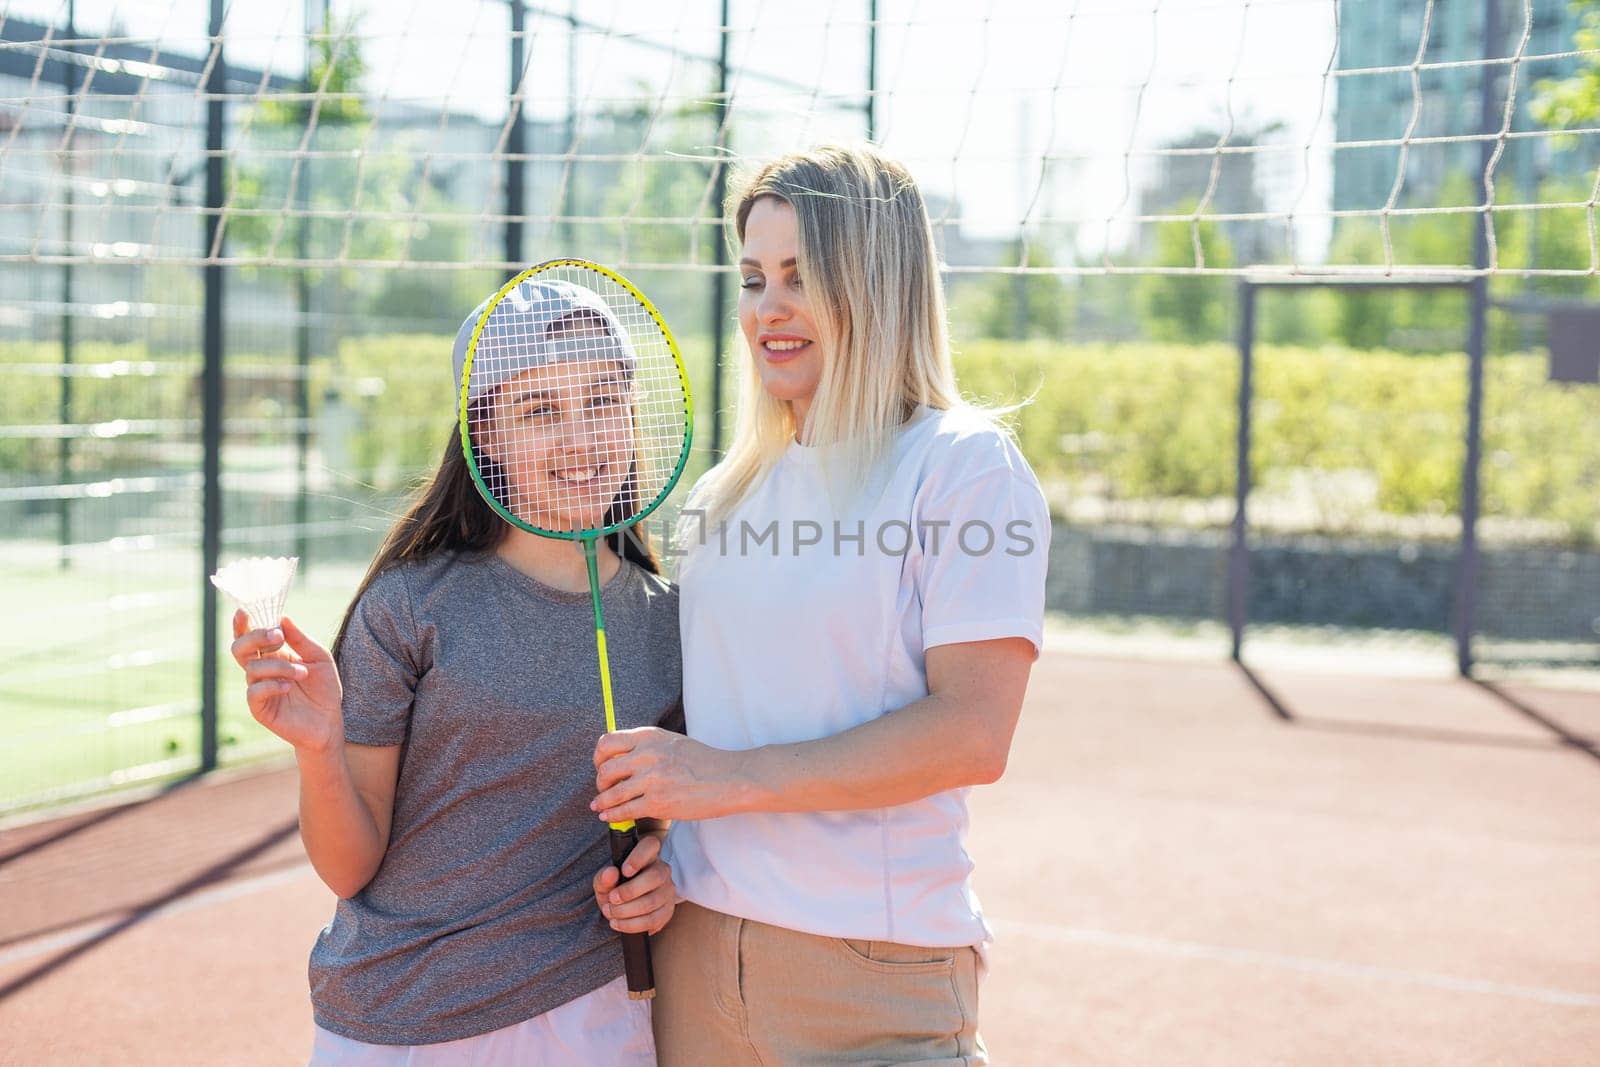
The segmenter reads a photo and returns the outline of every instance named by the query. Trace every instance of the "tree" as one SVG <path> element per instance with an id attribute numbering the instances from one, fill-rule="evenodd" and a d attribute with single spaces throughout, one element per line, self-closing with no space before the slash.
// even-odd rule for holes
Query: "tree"
<path id="1" fill-rule="evenodd" d="M 1543 207 L 1534 211 L 1520 211 L 1500 215 L 1496 223 L 1501 264 L 1510 267 L 1535 267 L 1549 269 L 1586 270 L 1590 264 L 1590 241 L 1588 211 L 1583 205 L 1591 195 L 1590 183 L 1576 178 L 1549 178 L 1538 187 L 1536 200 L 1540 205 L 1573 204 L 1577 207 Z M 1584 275 L 1506 279 L 1526 290 L 1549 296 L 1593 296 L 1594 281 Z"/>
<path id="2" fill-rule="evenodd" d="M 337 28 L 329 14 L 313 44 L 302 92 L 315 94 L 315 98 L 263 99 L 240 125 L 274 152 L 297 147 L 313 121 L 317 129 L 306 141 L 308 150 L 315 151 L 319 139 L 326 140 L 331 131 L 365 132 L 371 120 L 359 91 L 368 68 L 359 50 L 358 24 L 355 18 Z M 261 166 L 239 166 L 232 175 L 233 201 L 252 210 L 275 206 L 289 195 L 293 163 L 274 159 Z M 229 218 L 227 238 L 261 255 L 272 254 L 283 241 L 285 222 L 282 216 L 251 214 Z M 316 206 L 316 201 L 305 193 L 317 164 L 325 162 L 302 157 L 297 193 L 302 211 Z M 303 217 L 291 219 L 288 224 L 298 228 L 293 239 L 308 236 L 313 220 Z"/>
<path id="3" fill-rule="evenodd" d="M 1363 349 L 1391 346 L 1395 330 L 1397 290 L 1371 290 L 1344 289 L 1335 291 L 1334 310 L 1332 325 L 1333 334 L 1345 346 Z M 1342 220 L 1330 250 L 1330 261 L 1335 263 L 1370 264 L 1383 262 L 1382 239 L 1376 225 L 1364 225 L 1371 220 Z"/>
<path id="4" fill-rule="evenodd" d="M 241 157 L 263 149 L 273 153 L 263 162 L 242 164 L 233 172 L 233 204 L 264 212 L 231 216 L 226 230 L 229 240 L 258 257 L 348 261 L 425 259 L 438 262 L 465 255 L 470 221 L 398 221 L 378 216 L 406 213 L 443 215 L 450 206 L 436 173 L 423 182 L 424 153 L 407 141 L 423 135 L 385 131 L 381 145 L 362 89 L 369 69 L 362 54 L 359 15 L 335 24 L 331 16 L 313 42 L 304 83 L 308 98 L 264 99 L 242 124 L 250 139 Z M 319 303 L 344 311 L 400 313 L 409 318 L 459 317 L 477 301 L 463 272 L 452 272 L 446 280 L 409 271 L 310 267 L 298 269 L 296 283 L 320 288 Z M 279 153 L 298 151 L 303 143 L 307 152 L 296 161 Z"/>
<path id="5" fill-rule="evenodd" d="M 1531 109 L 1535 119 L 1548 128 L 1562 130 L 1591 126 L 1600 121 L 1600 0 L 1571 0 L 1570 9 L 1581 17 L 1573 39 L 1573 50 L 1587 53 L 1567 77 L 1541 80 L 1535 84 L 1536 95 Z M 1583 269 L 1589 267 L 1589 220 L 1587 211 L 1563 209 L 1536 212 L 1531 225 L 1524 225 L 1525 242 L 1520 251 L 1523 264 L 1545 267 Z M 1594 194 L 1585 181 L 1552 179 L 1539 187 L 1540 203 L 1583 203 Z M 1529 279 L 1527 289 L 1547 295 L 1566 296 L 1592 293 L 1592 281 L 1581 277 L 1544 277 Z M 1556 139 L 1557 151 L 1572 151 L 1578 147 L 1578 137 L 1570 135 Z"/>
<path id="6" fill-rule="evenodd" d="M 1535 97 L 1531 107 L 1534 118 L 1549 129 L 1569 129 L 1591 125 L 1600 117 L 1600 56 L 1595 55 L 1600 48 L 1600 0 L 1571 0 L 1570 8 L 1581 15 L 1580 24 L 1574 35 L 1573 50 L 1588 53 L 1574 72 L 1563 78 L 1541 80 L 1535 83 Z"/>
<path id="7" fill-rule="evenodd" d="M 593 200 L 586 210 L 609 220 L 594 236 L 599 237 L 619 260 L 668 264 L 713 262 L 716 243 L 726 239 L 722 230 L 695 222 L 638 222 L 639 218 L 704 219 L 717 216 L 719 205 L 712 203 L 714 164 L 706 157 L 717 139 L 721 109 L 709 101 L 692 101 L 655 115 L 646 103 L 659 94 L 650 86 L 641 83 L 636 89 L 637 106 L 604 111 L 590 122 L 589 143 L 602 140 L 615 152 L 635 151 L 674 158 L 605 165 L 610 172 L 605 180 L 588 182 Z M 685 297 L 704 290 L 698 282 L 687 279 L 662 279 L 656 286 Z M 689 282 L 679 290 L 677 282 Z"/>
<path id="8" fill-rule="evenodd" d="M 1226 339 L 1232 324 L 1232 288 L 1227 279 L 1219 276 L 1153 274 L 1142 279 L 1137 300 L 1149 335 L 1156 340 L 1195 342 Z M 1204 218 L 1197 223 L 1186 221 L 1158 223 L 1156 227 L 1154 267 L 1227 267 L 1233 263 L 1232 247 L 1217 222 Z M 1197 201 L 1188 201 L 1172 214 L 1194 211 Z M 1201 259 L 1197 260 L 1195 241 L 1197 232 Z"/>
<path id="9" fill-rule="evenodd" d="M 961 339 L 1066 339 L 1074 319 L 1074 300 L 1072 292 L 1060 276 L 1051 274 L 989 274 L 979 279 L 950 285 L 948 292 L 952 332 Z M 1053 265 L 1048 255 L 1034 247 L 1028 250 L 1028 267 L 1047 268 Z M 1022 248 L 1019 240 L 1014 247 L 1016 262 L 1021 260 Z"/>
<path id="10" fill-rule="evenodd" d="M 1337 291 L 1334 301 L 1333 330 L 1338 341 L 1355 348 L 1391 348 L 1404 351 L 1457 351 L 1465 341 L 1464 298 L 1457 292 L 1427 289 L 1381 288 L 1368 291 L 1349 289 Z M 1476 230 L 1482 223 L 1479 213 L 1463 211 L 1390 217 L 1387 253 L 1379 220 L 1372 216 L 1341 220 L 1329 256 L 1333 263 L 1380 267 L 1391 260 L 1397 266 L 1463 267 L 1472 264 Z M 1458 171 L 1444 179 L 1431 207 L 1476 205 L 1482 189 L 1474 176 Z M 1512 202 L 1517 195 L 1507 179 L 1497 187 L 1497 201 Z M 1505 238 L 1507 214 L 1496 216 L 1497 235 Z"/>

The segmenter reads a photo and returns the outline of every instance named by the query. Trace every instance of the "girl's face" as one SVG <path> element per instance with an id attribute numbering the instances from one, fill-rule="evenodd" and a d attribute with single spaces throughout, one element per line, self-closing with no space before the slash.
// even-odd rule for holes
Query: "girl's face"
<path id="1" fill-rule="evenodd" d="M 797 422 L 802 423 L 821 376 L 824 356 L 808 298 L 797 269 L 799 239 L 795 211 L 789 202 L 769 196 L 758 199 L 747 216 L 740 262 L 741 290 L 738 302 L 739 319 L 762 386 L 770 396 L 792 403 Z"/>
<path id="2" fill-rule="evenodd" d="M 496 493 L 508 510 L 533 526 L 560 531 L 598 529 L 627 477 L 635 453 L 634 410 L 634 379 L 629 370 L 613 359 L 563 361 L 529 370 L 502 384 L 494 394 L 481 440 L 486 453 L 499 467 L 507 485 Z"/>

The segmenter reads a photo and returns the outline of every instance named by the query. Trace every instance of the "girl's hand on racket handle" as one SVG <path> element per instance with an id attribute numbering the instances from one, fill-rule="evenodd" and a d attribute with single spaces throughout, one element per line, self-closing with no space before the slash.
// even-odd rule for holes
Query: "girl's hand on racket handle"
<path id="1" fill-rule="evenodd" d="M 639 842 L 624 861 L 623 870 L 630 880 L 619 883 L 618 867 L 606 866 L 594 876 L 593 885 L 597 905 L 614 930 L 620 933 L 637 933 L 654 934 L 664 927 L 673 915 L 677 898 L 669 864 L 660 858 L 661 838 L 658 834 L 649 833 L 640 835 Z"/>
<path id="2" fill-rule="evenodd" d="M 248 620 L 242 609 L 234 614 L 231 654 L 244 670 L 248 684 L 247 701 L 254 719 L 300 751 L 323 752 L 342 742 L 342 688 L 332 656 L 286 617 L 272 630 L 247 630 Z"/>
<path id="3" fill-rule="evenodd" d="M 590 806 L 606 823 L 645 818 L 673 820 L 714 818 L 737 810 L 734 797 L 739 753 L 716 749 L 679 734 L 653 726 L 606 733 L 598 742 L 595 753 L 597 796 Z"/>

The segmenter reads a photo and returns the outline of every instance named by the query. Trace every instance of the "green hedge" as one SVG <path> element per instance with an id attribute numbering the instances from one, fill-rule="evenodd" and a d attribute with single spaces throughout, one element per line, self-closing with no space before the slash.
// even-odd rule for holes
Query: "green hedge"
<path id="1" fill-rule="evenodd" d="M 314 395 L 321 397 L 335 369 L 344 387 L 344 401 L 357 411 L 363 431 L 354 436 L 351 458 L 364 478 L 370 478 L 382 488 L 392 488 L 416 474 L 436 469 L 450 434 L 455 401 L 449 363 L 452 337 L 429 335 L 386 335 L 344 339 L 339 346 L 335 368 L 328 368 Z"/>
<path id="2" fill-rule="evenodd" d="M 119 419 L 182 419 L 199 417 L 197 363 L 192 374 L 165 358 L 152 374 L 135 373 L 110 377 L 75 376 L 71 380 L 71 418 L 74 423 L 104 423 Z M 59 422 L 63 378 L 34 370 L 60 363 L 59 345 L 40 342 L 0 342 L 0 427 L 55 426 Z M 0 478 L 32 478 L 55 471 L 60 447 L 56 437 L 0 436 Z M 99 474 L 113 474 L 140 466 L 140 455 L 148 450 L 149 438 L 87 439 L 72 442 L 75 468 Z M 120 361 L 143 363 L 150 359 L 142 345 L 88 342 L 75 345 L 74 357 L 77 364 L 106 366 Z"/>
<path id="3" fill-rule="evenodd" d="M 1124 499 L 1211 498 L 1231 494 L 1234 480 L 1238 357 L 1232 345 L 1063 345 L 1046 342 L 982 342 L 965 345 L 955 362 L 964 393 L 1003 404 L 1033 396 L 1012 418 L 1024 450 L 1043 478 Z M 1465 421 L 1466 361 L 1462 354 L 1420 355 L 1328 348 L 1266 347 L 1257 350 L 1252 476 L 1258 485 L 1272 470 L 1369 471 L 1377 478 L 1377 508 L 1396 515 L 1452 514 L 1458 507 Z M 1593 543 L 1600 523 L 1600 387 L 1550 384 L 1544 355 L 1493 356 L 1486 367 L 1483 484 L 1484 515 L 1559 523 L 1570 542 Z"/>
<path id="4" fill-rule="evenodd" d="M 997 341 L 966 344 L 955 360 L 965 394 L 1001 404 L 1033 397 L 1011 416 L 1025 451 L 1043 479 L 1117 499 L 1204 499 L 1230 496 L 1233 486 L 1237 355 L 1232 346 L 1152 344 L 1092 345 Z M 1265 346 L 1258 351 L 1254 478 L 1288 470 L 1369 472 L 1376 480 L 1378 509 L 1396 515 L 1449 514 L 1458 506 L 1467 367 L 1463 356 Z M 1593 543 L 1600 520 L 1600 388 L 1549 384 L 1542 354 L 1492 356 L 1485 381 L 1484 514 L 1559 523 L 1570 542 Z M 313 418 L 333 385 L 355 418 L 348 459 L 356 476 L 389 487 L 435 465 L 449 430 L 447 336 L 396 335 L 345 339 L 334 362 L 315 363 L 311 391 Z M 199 417 L 194 374 L 167 375 L 75 380 L 73 407 L 76 420 Z M 53 376 L 5 373 L 4 363 L 52 363 L 60 357 L 49 343 L 0 343 L 0 425 L 49 425 L 56 421 L 60 382 Z M 54 471 L 57 442 L 0 437 L 0 468 L 10 478 L 43 478 Z M 229 382 L 229 413 L 241 415 L 290 414 L 282 382 Z M 87 442 L 73 448 L 80 474 L 106 474 L 144 455 L 136 444 L 98 451 Z M 140 345 L 84 344 L 76 352 L 80 363 L 144 360 Z M 267 361 L 241 354 L 238 363 Z"/>

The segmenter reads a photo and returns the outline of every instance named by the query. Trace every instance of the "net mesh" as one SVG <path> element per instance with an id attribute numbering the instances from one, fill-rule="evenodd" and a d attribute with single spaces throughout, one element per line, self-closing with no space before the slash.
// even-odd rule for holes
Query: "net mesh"
<path id="1" fill-rule="evenodd" d="M 790 7 L 768 3 L 510 5 L 492 0 L 455 4 L 230 6 L 212 37 L 201 5 L 11 0 L 0 12 L 0 264 L 83 263 L 514 271 L 562 250 L 632 270 L 716 271 L 721 167 L 823 139 L 872 137 L 908 164 L 936 203 L 934 218 L 951 272 L 1067 275 L 1296 272 L 1594 277 L 1600 270 L 1600 111 L 1591 88 L 1600 50 L 1594 10 L 1562 0 L 1354 5 L 1327 0 L 1077 0 L 1059 5 L 1000 0 L 948 10 L 906 0 Z M 1489 257 L 1475 263 L 1470 242 L 1433 250 L 1415 234 L 1428 223 L 1486 232 Z M 219 155 L 230 173 L 222 203 L 206 204 L 196 178 Z M 1570 234 L 1530 248 L 1526 230 L 1546 218 Z M 537 249 L 523 261 L 505 253 L 507 231 L 520 229 Z M 222 105 L 222 148 L 205 147 L 207 111 Z M 207 217 L 223 222 L 210 244 L 196 242 Z M 1337 241 L 1350 228 L 1372 239 Z"/>

